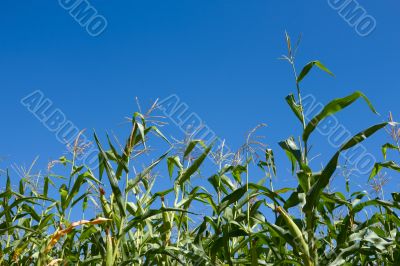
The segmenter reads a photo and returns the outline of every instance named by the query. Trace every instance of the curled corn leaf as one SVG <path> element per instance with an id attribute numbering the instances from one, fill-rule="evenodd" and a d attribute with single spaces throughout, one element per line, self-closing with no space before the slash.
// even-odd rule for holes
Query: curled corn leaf
<path id="1" fill-rule="evenodd" d="M 108 219 L 100 217 L 90 221 L 86 220 L 82 220 L 75 222 L 73 222 L 70 226 L 65 229 L 56 231 L 51 237 L 50 241 L 45 250 L 45 253 L 48 253 L 52 248 L 58 242 L 60 238 L 66 235 L 71 232 L 74 228 L 83 225 L 93 225 L 105 223 L 106 222 L 111 220 L 109 219 Z"/>

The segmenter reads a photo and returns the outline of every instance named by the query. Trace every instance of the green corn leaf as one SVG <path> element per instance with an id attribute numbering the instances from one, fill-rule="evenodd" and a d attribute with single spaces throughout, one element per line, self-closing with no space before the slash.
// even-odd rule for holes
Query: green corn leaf
<path id="1" fill-rule="evenodd" d="M 385 160 L 386 160 L 387 156 L 387 149 L 391 149 L 395 150 L 400 151 L 400 148 L 399 147 L 394 145 L 390 143 L 387 143 L 383 145 L 381 151 L 382 149 L 382 153 Z"/>
<path id="2" fill-rule="evenodd" d="M 365 201 L 354 206 L 351 211 L 353 215 L 354 214 L 357 213 L 364 209 L 365 207 L 372 206 L 377 206 L 390 207 L 392 208 L 397 206 L 391 202 L 377 199 L 375 199 L 371 200 Z"/>
<path id="3" fill-rule="evenodd" d="M 46 197 L 48 196 L 49 183 L 51 183 L 53 186 L 54 184 L 51 179 L 47 176 L 44 178 L 44 185 L 43 192 L 43 196 Z"/>
<path id="4" fill-rule="evenodd" d="M 88 192 L 85 192 L 72 202 L 71 207 L 73 207 L 82 200 L 83 200 L 83 207 L 84 207 L 83 209 L 85 210 L 87 206 L 87 204 L 88 196 L 92 193 Z"/>
<path id="5" fill-rule="evenodd" d="M 25 192 L 24 186 L 24 182 L 22 178 L 19 183 L 19 192 L 20 194 L 24 194 Z"/>
<path id="6" fill-rule="evenodd" d="M 219 213 L 220 213 L 226 208 L 233 203 L 236 202 L 243 197 L 243 195 L 247 192 L 247 188 L 246 186 L 242 186 L 223 198 L 219 207 Z"/>
<path id="7" fill-rule="evenodd" d="M 123 170 L 127 167 L 131 153 L 136 144 L 142 139 L 137 135 L 138 127 L 136 123 L 135 117 L 134 115 L 133 123 L 133 127 L 131 132 L 130 135 L 126 141 L 126 142 L 123 153 L 121 156 L 120 162 L 118 165 L 115 175 L 117 180 L 119 180 L 122 175 Z M 100 164 L 99 167 L 100 173 L 104 168 L 104 164 Z"/>
<path id="8" fill-rule="evenodd" d="M 209 146 L 208 146 L 200 156 L 185 170 L 180 174 L 177 180 L 177 181 L 179 185 L 183 185 L 186 181 L 190 179 L 190 178 L 199 168 L 205 159 L 208 155 L 212 148 L 214 142 Z"/>
<path id="9" fill-rule="evenodd" d="M 206 146 L 202 140 L 192 140 L 188 145 L 184 153 L 184 158 L 186 158 L 193 150 L 196 146 L 198 144 L 204 148 L 206 148 Z"/>
<path id="10" fill-rule="evenodd" d="M 289 94 L 285 99 L 288 104 L 293 112 L 303 125 L 304 118 L 302 113 L 302 109 L 300 105 L 297 104 L 293 94 Z"/>
<path id="11" fill-rule="evenodd" d="M 297 83 L 300 83 L 313 67 L 315 66 L 329 74 L 329 75 L 334 76 L 332 72 L 327 68 L 319 61 L 311 61 L 313 62 L 309 62 L 306 66 L 305 65 L 297 79 Z"/>
<path id="12" fill-rule="evenodd" d="M 300 165 L 302 162 L 302 156 L 301 152 L 296 143 L 293 137 L 291 137 L 287 139 L 287 140 L 279 142 L 280 147 L 285 151 L 288 157 L 291 162 L 292 168 L 292 172 L 293 174 L 296 168 L 296 162 Z"/>
<path id="13" fill-rule="evenodd" d="M 173 208 L 162 207 L 159 209 L 153 209 L 146 211 L 143 215 L 137 216 L 129 221 L 129 222 L 121 232 L 121 236 L 126 234 L 133 228 L 134 228 L 137 224 L 145 222 L 147 218 L 148 219 L 157 215 L 161 214 L 165 212 L 181 212 L 185 213 L 196 214 L 183 209 Z"/>
<path id="14" fill-rule="evenodd" d="M 290 208 L 297 206 L 300 203 L 302 208 L 305 205 L 306 201 L 306 195 L 303 190 L 301 186 L 299 185 L 296 190 L 297 191 L 293 192 L 285 202 L 284 205 L 284 209 L 287 210 Z"/>
<path id="15" fill-rule="evenodd" d="M 85 173 L 78 176 L 74 183 L 74 184 L 68 193 L 68 195 L 65 202 L 65 208 L 69 207 L 70 204 L 73 199 L 78 193 L 83 184 L 87 182 L 86 179 L 90 178 L 93 180 L 97 181 L 97 183 L 101 183 L 100 182 L 93 178 L 91 178 L 91 176 L 89 172 L 85 172 Z M 84 197 L 80 198 L 83 199 L 83 198 Z"/>
<path id="16" fill-rule="evenodd" d="M 33 207 L 32 206 L 27 204 L 23 204 L 22 206 L 22 210 L 23 210 L 29 214 L 32 218 L 38 222 L 40 222 L 41 218 L 40 217 Z"/>
<path id="17" fill-rule="evenodd" d="M 150 130 L 155 132 L 155 134 L 159 136 L 165 141 L 169 144 L 171 144 L 170 142 L 162 132 L 155 126 L 151 126 L 147 129 L 151 129 Z"/>
<path id="18" fill-rule="evenodd" d="M 303 139 L 306 143 L 311 134 L 321 121 L 326 118 L 336 113 L 350 105 L 360 98 L 364 99 L 368 105 L 372 112 L 377 113 L 369 100 L 363 93 L 357 91 L 352 94 L 343 98 L 334 99 L 324 107 L 322 111 L 311 120 L 307 125 L 303 133 Z"/>
<path id="19" fill-rule="evenodd" d="M 207 201 L 212 208 L 215 213 L 218 213 L 218 209 L 217 205 L 214 201 L 212 196 L 210 194 L 206 193 L 197 193 L 195 199 L 201 202 Z"/>
<path id="20" fill-rule="evenodd" d="M 118 164 L 118 166 L 122 167 L 125 172 L 128 173 L 129 171 L 127 163 L 128 162 L 124 160 L 123 161 L 122 156 L 119 155 L 116 149 L 112 143 L 107 133 L 107 136 L 108 144 L 111 150 L 111 152 L 106 152 L 107 156 L 108 159 L 116 161 Z"/>
<path id="21" fill-rule="evenodd" d="M 283 193 L 288 191 L 289 190 L 285 189 L 274 191 L 272 191 L 266 187 L 264 186 L 252 183 L 249 183 L 248 186 L 251 189 L 260 191 L 262 191 L 258 194 L 266 196 L 272 200 L 277 204 L 278 204 L 277 200 L 280 200 L 283 204 L 285 201 L 283 197 L 279 195 L 279 193 Z"/>
<path id="22" fill-rule="evenodd" d="M 242 174 L 246 172 L 246 166 L 242 165 L 238 164 L 240 165 L 230 167 L 232 175 L 234 178 L 236 182 L 241 183 L 242 181 Z"/>
<path id="23" fill-rule="evenodd" d="M 384 168 L 390 169 L 395 171 L 400 172 L 400 166 L 394 162 L 392 161 L 388 161 L 384 162 L 376 163 L 375 162 L 374 167 L 369 177 L 370 180 L 380 173 L 383 167 Z"/>
<path id="24" fill-rule="evenodd" d="M 122 216 L 126 215 L 123 196 L 118 184 L 118 180 L 115 175 L 104 151 L 98 139 L 96 134 L 94 134 L 94 137 L 100 153 L 102 158 L 102 160 L 98 163 L 102 165 L 103 165 L 106 171 L 111 188 L 115 196 L 116 201 L 119 209 Z"/>
<path id="25" fill-rule="evenodd" d="M 328 185 L 331 178 L 337 167 L 339 157 L 342 151 L 349 149 L 368 138 L 375 133 L 386 126 L 389 123 L 382 123 L 371 127 L 359 133 L 346 142 L 342 146 L 331 159 L 322 172 L 318 175 L 315 183 L 307 194 L 306 200 L 306 204 L 303 208 L 305 212 L 310 211 L 317 203 L 319 199 L 319 196 L 323 190 Z"/>
<path id="26" fill-rule="evenodd" d="M 183 170 L 183 166 L 180 161 L 180 158 L 177 156 L 172 156 L 174 157 L 169 157 L 167 160 L 168 172 L 170 177 L 172 177 L 175 165 L 177 168 L 178 166 L 178 173 L 179 173 Z"/>
<path id="27" fill-rule="evenodd" d="M 59 190 L 60 195 L 61 199 L 61 206 L 64 211 L 67 208 L 66 203 L 66 202 L 68 195 L 68 190 L 66 185 L 64 184 L 62 184 Z"/>
<path id="28" fill-rule="evenodd" d="M 41 220 L 38 226 L 37 230 L 40 231 L 49 226 L 51 224 L 50 222 L 54 219 L 52 218 L 56 215 L 53 213 L 46 215 L 41 217 Z"/>
<path id="29" fill-rule="evenodd" d="M 136 186 L 139 182 L 143 181 L 146 177 L 153 169 L 156 166 L 169 154 L 170 150 L 167 151 L 167 152 L 160 156 L 157 160 L 152 163 L 141 172 L 135 176 L 135 178 L 129 180 L 125 190 L 126 193 Z"/>
<path id="30" fill-rule="evenodd" d="M 230 194 L 229 193 L 226 187 L 223 185 L 222 178 L 220 175 L 216 174 L 207 179 L 209 182 L 213 187 L 216 192 L 222 191 L 225 195 Z"/>

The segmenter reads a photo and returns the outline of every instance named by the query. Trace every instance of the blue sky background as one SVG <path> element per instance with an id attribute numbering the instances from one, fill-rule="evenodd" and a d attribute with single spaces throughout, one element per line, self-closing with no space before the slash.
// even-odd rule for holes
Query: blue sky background
<path id="1" fill-rule="evenodd" d="M 344 96 L 360 89 L 368 96 L 382 116 L 373 115 L 363 103 L 358 103 L 336 117 L 354 134 L 372 124 L 385 120 L 389 111 L 393 111 L 395 117 L 400 118 L 399 99 L 399 86 L 400 38 L 398 26 L 400 3 L 395 0 L 380 1 L 364 0 L 359 2 L 377 22 L 376 30 L 367 37 L 360 37 L 325 1 L 317 0 L 304 1 L 292 0 L 270 1 L 266 0 L 138 1 L 107 1 L 91 0 L 90 3 L 108 20 L 108 27 L 102 35 L 93 38 L 55 1 L 23 1 L 3 0 L 0 9 L 0 55 L 1 121 L 0 155 L 4 158 L 0 165 L 4 169 L 14 163 L 27 166 L 39 154 L 38 169 L 45 169 L 48 161 L 58 158 L 67 149 L 20 103 L 20 99 L 38 88 L 79 127 L 103 133 L 108 132 L 126 133 L 129 129 L 124 118 L 137 110 L 135 100 L 136 95 L 145 107 L 157 98 L 163 98 L 175 93 L 222 138 L 233 148 L 242 144 L 247 131 L 262 121 L 269 125 L 260 132 L 267 137 L 265 141 L 274 149 L 281 168 L 277 183 L 291 180 L 286 159 L 276 143 L 298 132 L 299 125 L 284 101 L 284 97 L 295 89 L 289 64 L 276 59 L 286 52 L 284 36 L 285 29 L 294 37 L 302 32 L 303 38 L 298 57 L 298 68 L 313 59 L 319 59 L 335 73 L 335 79 L 316 70 L 303 83 L 304 94 L 312 93 L 320 102 L 326 103 L 332 98 Z M 335 152 L 321 135 L 315 134 L 312 139 L 315 144 L 315 153 L 322 152 L 321 162 Z M 382 132 L 366 144 L 369 151 L 377 153 L 380 161 L 379 146 L 390 139 Z M 398 176 L 392 173 L 390 190 L 398 190 Z M 354 177 L 354 183 L 366 185 L 366 176 Z M 180 131 L 170 124 L 167 135 L 178 135 Z"/>

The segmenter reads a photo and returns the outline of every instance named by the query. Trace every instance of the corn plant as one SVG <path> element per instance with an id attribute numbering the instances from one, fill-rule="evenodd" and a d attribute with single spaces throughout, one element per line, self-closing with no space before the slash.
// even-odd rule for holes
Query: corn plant
<path id="1" fill-rule="evenodd" d="M 199 139 L 188 139 L 180 153 L 152 120 L 148 113 L 135 113 L 131 119 L 129 133 L 122 147 L 108 136 L 93 135 L 98 151 L 98 169 L 94 170 L 79 162 L 79 135 L 72 147 L 71 158 L 63 157 L 56 161 L 69 174 L 63 175 L 49 174 L 44 176 L 42 186 L 30 186 L 27 178 L 22 178 L 15 189 L 12 184 L 9 172 L 5 173 L 4 189 L 0 195 L 0 265 L 164 265 L 168 266 L 185 265 L 397 265 L 400 260 L 398 214 L 400 195 L 394 192 L 390 200 L 384 200 L 384 193 L 374 199 L 364 191 L 353 192 L 346 197 L 342 192 L 330 192 L 327 188 L 338 168 L 340 155 L 385 128 L 398 132 L 397 125 L 392 120 L 371 126 L 345 141 L 322 169 L 313 169 L 310 163 L 310 137 L 322 121 L 349 106 L 358 100 L 363 100 L 372 112 L 377 113 L 364 93 L 357 91 L 345 97 L 332 100 L 311 120 L 307 121 L 302 100 L 301 82 L 316 68 L 333 75 L 320 61 L 312 61 L 304 66 L 298 74 L 295 63 L 296 47 L 292 47 L 291 39 L 286 35 L 288 53 L 284 58 L 291 66 L 294 76 L 295 95 L 291 93 L 285 98 L 302 132 L 299 138 L 289 137 L 278 143 L 287 156 L 297 183 L 297 187 L 274 189 L 274 181 L 281 178 L 275 159 L 274 151 L 258 141 L 252 141 L 251 137 L 259 126 L 250 132 L 244 145 L 233 155 L 224 154 L 223 148 Z M 140 158 L 154 151 L 147 147 L 153 138 L 162 140 L 168 148 L 140 170 L 136 171 L 143 162 Z M 385 168 L 400 172 L 400 168 L 393 160 L 375 164 L 369 179 L 375 178 Z M 398 139 L 394 139 L 394 144 L 384 144 L 382 150 L 385 161 L 387 149 L 399 150 Z M 160 191 L 156 185 L 161 180 L 172 180 L 168 189 Z M 193 180 L 199 175 L 208 177 L 201 187 Z M 205 167 L 207 158 L 217 159 L 213 168 Z M 366 210 L 372 211 L 372 216 L 365 216 Z M 74 219 L 80 213 L 85 213 L 80 219 Z M 89 212 L 89 205 L 96 208 Z"/>

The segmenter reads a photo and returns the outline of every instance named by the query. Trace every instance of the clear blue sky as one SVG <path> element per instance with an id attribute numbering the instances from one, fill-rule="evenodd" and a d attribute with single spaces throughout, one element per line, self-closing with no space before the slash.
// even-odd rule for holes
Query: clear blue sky
<path id="1" fill-rule="evenodd" d="M 335 73 L 335 79 L 316 71 L 304 81 L 304 93 L 313 93 L 323 104 L 332 98 L 344 96 L 355 90 L 362 90 L 372 101 L 382 117 L 373 116 L 363 103 L 358 103 L 337 117 L 353 134 L 372 124 L 382 121 L 390 110 L 399 118 L 400 83 L 399 78 L 400 47 L 399 22 L 400 4 L 397 0 L 379 1 L 359 1 L 368 13 L 376 19 L 377 27 L 369 36 L 361 37 L 331 8 L 326 0 L 299 1 L 295 0 L 270 1 L 266 0 L 138 1 L 89 1 L 108 22 L 105 32 L 97 37 L 92 37 L 55 1 L 25 1 L 3 0 L 0 10 L 0 52 L 1 122 L 0 155 L 6 158 L 0 165 L 3 169 L 14 163 L 28 166 L 35 156 L 40 155 L 38 167 L 45 169 L 48 161 L 59 157 L 66 149 L 47 129 L 20 104 L 20 99 L 38 88 L 80 128 L 96 129 L 99 133 L 127 130 L 127 126 L 120 124 L 136 110 L 135 95 L 145 105 L 157 98 L 164 98 L 174 92 L 221 137 L 226 139 L 230 146 L 236 147 L 242 143 L 246 132 L 260 122 L 269 124 L 262 132 L 280 160 L 286 160 L 276 143 L 297 132 L 298 125 L 283 98 L 295 90 L 289 65 L 276 59 L 286 52 L 284 36 L 285 29 L 294 37 L 303 32 L 303 38 L 298 57 L 299 66 L 313 59 L 319 59 Z M 334 151 L 321 136 L 317 135 L 312 139 L 327 157 Z M 382 133 L 368 143 L 371 152 L 389 139 Z M 286 164 L 282 163 L 281 180 L 290 178 Z M 392 189 L 399 183 L 394 174 Z M 358 182 L 366 183 L 365 177 Z"/>

